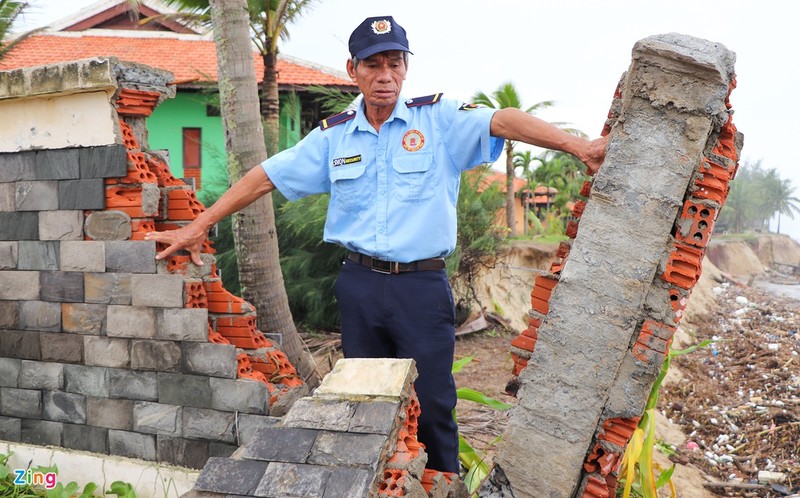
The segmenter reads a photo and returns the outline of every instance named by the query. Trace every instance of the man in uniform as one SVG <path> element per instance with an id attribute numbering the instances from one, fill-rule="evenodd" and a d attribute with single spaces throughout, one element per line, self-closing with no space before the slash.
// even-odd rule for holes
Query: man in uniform
<path id="1" fill-rule="evenodd" d="M 160 259 L 180 249 L 188 250 L 197 265 L 202 242 L 212 225 L 276 188 L 290 200 L 321 193 L 331 193 L 324 235 L 325 241 L 342 245 L 350 251 L 337 278 L 335 293 L 341 313 L 343 350 L 346 357 L 383 357 L 414 358 L 419 374 L 415 387 L 422 409 L 417 436 L 428 452 L 428 468 L 449 472 L 459 472 L 457 427 L 451 415 L 456 403 L 455 386 L 451 372 L 454 350 L 454 305 L 443 258 L 454 250 L 456 241 L 456 206 L 461 172 L 498 159 L 506 138 L 573 154 L 595 172 L 604 158 L 606 139 L 590 141 L 571 135 L 518 109 L 491 110 L 442 98 L 440 94 L 406 100 L 400 97 L 410 52 L 405 30 L 390 16 L 366 18 L 353 32 L 349 40 L 350 57 L 346 64 L 348 74 L 359 87 L 362 97 L 359 107 L 326 119 L 297 145 L 274 156 L 247 173 L 213 205 L 188 226 L 175 231 L 148 234 L 147 238 L 169 245 L 156 256 Z"/>

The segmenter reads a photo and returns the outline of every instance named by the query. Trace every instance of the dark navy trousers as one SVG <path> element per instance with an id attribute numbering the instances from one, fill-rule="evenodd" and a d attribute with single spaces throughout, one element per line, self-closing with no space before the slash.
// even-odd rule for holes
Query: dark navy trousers
<path id="1" fill-rule="evenodd" d="M 406 272 L 395 274 L 382 274 L 348 260 L 344 264 L 336 281 L 335 290 L 342 322 L 342 344 L 345 357 L 390 358 L 413 358 L 419 375 L 414 385 L 422 410 L 419 420 L 418 438 L 425 446 L 429 458 L 426 468 L 459 473 L 457 426 L 451 414 L 456 404 L 455 384 L 452 374 L 455 339 L 455 310 L 451 289 L 444 270 Z"/>

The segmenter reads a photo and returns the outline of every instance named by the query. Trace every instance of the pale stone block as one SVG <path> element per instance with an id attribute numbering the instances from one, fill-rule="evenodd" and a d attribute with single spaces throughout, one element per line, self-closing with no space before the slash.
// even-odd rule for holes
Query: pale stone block
<path id="1" fill-rule="evenodd" d="M 3 271 L 3 285 L 0 285 L 0 300 L 35 300 L 39 299 L 40 289 L 40 276 L 38 271 Z"/>
<path id="2" fill-rule="evenodd" d="M 101 273 L 105 271 L 105 246 L 102 242 L 96 241 L 74 240 L 61 241 L 60 248 L 60 263 L 62 271 L 94 272 Z"/>
<path id="3" fill-rule="evenodd" d="M 74 241 L 83 239 L 83 226 L 84 218 L 83 211 L 79 210 L 59 210 L 55 211 L 43 211 L 39 213 L 39 236 L 40 240 L 70 240 Z"/>
<path id="4" fill-rule="evenodd" d="M 417 376 L 414 360 L 408 359 L 392 359 L 352 358 L 339 360 L 314 393 L 315 397 L 361 398 L 368 396 L 387 398 L 399 398 L 408 392 L 409 387 Z"/>
<path id="5" fill-rule="evenodd" d="M 109 305 L 107 311 L 106 334 L 111 337 L 150 338 L 154 337 L 156 333 L 156 318 L 154 309 L 147 307 L 116 305 Z"/>
<path id="6" fill-rule="evenodd" d="M 184 281 L 182 275 L 162 274 L 132 274 L 131 279 L 132 302 L 134 306 L 146 306 L 163 308 L 167 307 L 172 308 L 182 308 L 184 304 L 183 298 Z"/>

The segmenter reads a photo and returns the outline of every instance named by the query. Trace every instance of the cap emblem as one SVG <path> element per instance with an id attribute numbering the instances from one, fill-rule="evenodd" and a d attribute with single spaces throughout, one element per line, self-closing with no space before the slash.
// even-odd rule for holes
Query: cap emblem
<path id="1" fill-rule="evenodd" d="M 383 19 L 381 20 L 377 20 L 372 23 L 371 27 L 374 33 L 378 35 L 390 33 L 392 28 L 390 20 Z"/>

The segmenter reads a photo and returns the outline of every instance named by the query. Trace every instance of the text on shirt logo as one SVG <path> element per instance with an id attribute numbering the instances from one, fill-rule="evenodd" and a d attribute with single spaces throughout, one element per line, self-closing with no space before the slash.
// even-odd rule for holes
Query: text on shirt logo
<path id="1" fill-rule="evenodd" d="M 362 160 L 361 154 L 353 156 L 347 157 L 342 157 L 333 159 L 332 163 L 333 167 L 341 166 L 359 162 Z"/>

